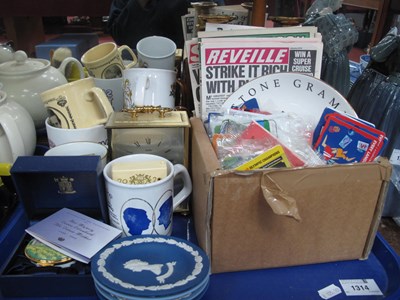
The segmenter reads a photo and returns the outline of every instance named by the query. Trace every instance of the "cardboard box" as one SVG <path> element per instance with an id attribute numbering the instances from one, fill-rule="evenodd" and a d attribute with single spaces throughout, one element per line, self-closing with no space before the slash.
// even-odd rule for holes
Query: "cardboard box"
<path id="1" fill-rule="evenodd" d="M 90 264 L 85 264 L 78 262 L 67 268 L 58 268 L 50 267 L 46 269 L 41 268 L 35 269 L 34 265 L 24 256 L 24 247 L 33 238 L 24 232 L 27 227 L 64 207 L 70 208 L 108 223 L 108 214 L 100 156 L 20 156 L 14 163 L 11 169 L 11 174 L 17 194 L 24 208 L 24 216 L 21 220 L 28 220 L 17 224 L 7 232 L 13 235 L 12 239 L 19 241 L 6 246 L 2 242 L 0 251 L 6 258 L 0 262 L 0 297 L 39 297 L 52 297 L 95 296 L 94 284 L 90 271 Z M 7 241 L 12 238 L 8 236 L 1 237 Z M 25 224 L 25 228 L 21 228 L 21 224 Z"/>
<path id="2" fill-rule="evenodd" d="M 192 153 L 191 164 L 193 187 L 192 209 L 196 233 L 199 244 L 210 256 L 213 273 L 299 265 L 357 259 L 364 259 L 368 257 L 378 228 L 385 195 L 390 178 L 391 166 L 385 158 L 380 163 L 369 163 L 288 169 L 284 168 L 246 172 L 219 170 L 220 165 L 200 119 L 192 118 Z"/>
<path id="3" fill-rule="evenodd" d="M 99 43 L 98 35 L 94 33 L 83 33 L 75 34 L 72 33 L 68 34 L 63 34 L 55 38 L 49 40 L 45 42 L 39 44 L 35 46 L 36 57 L 44 59 L 51 61 L 51 57 L 55 50 L 61 47 L 69 48 L 72 52 L 72 56 L 80 61 L 81 57 L 85 52 Z"/>

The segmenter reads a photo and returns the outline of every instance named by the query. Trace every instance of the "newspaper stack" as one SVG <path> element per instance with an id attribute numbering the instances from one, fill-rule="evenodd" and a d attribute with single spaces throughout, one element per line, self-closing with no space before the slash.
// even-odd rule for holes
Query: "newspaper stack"
<path id="1" fill-rule="evenodd" d="M 261 76 L 275 73 L 292 72 L 306 74 L 320 79 L 323 45 L 320 33 L 317 32 L 317 28 L 312 26 L 302 27 L 298 26 L 269 28 L 233 25 L 229 24 L 207 24 L 206 31 L 198 32 L 198 37 L 186 41 L 185 48 L 191 79 L 192 90 L 195 101 L 195 116 L 207 120 L 209 113 L 218 112 L 228 97 L 240 87 L 251 80 Z"/>

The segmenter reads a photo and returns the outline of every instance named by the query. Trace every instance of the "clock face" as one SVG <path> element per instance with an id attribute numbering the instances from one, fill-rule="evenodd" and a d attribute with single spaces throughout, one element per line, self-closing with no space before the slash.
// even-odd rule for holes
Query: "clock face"
<path id="1" fill-rule="evenodd" d="M 184 159 L 184 132 L 182 128 L 136 128 L 132 129 L 121 129 L 113 131 L 112 142 L 112 152 L 113 159 L 125 155 L 142 153 L 158 155 L 169 160 L 174 164 L 178 163 L 183 165 Z"/>

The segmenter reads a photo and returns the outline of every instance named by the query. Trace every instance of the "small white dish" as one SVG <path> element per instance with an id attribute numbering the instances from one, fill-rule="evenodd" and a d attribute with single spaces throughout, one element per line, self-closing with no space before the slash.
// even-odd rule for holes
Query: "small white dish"
<path id="1" fill-rule="evenodd" d="M 107 162 L 107 156 L 108 150 L 105 146 L 98 143 L 90 142 L 71 142 L 73 143 L 68 143 L 57 146 L 49 149 L 44 155 L 47 156 L 83 156 L 96 155 L 100 156 L 101 160 L 102 167 L 103 169 Z"/>

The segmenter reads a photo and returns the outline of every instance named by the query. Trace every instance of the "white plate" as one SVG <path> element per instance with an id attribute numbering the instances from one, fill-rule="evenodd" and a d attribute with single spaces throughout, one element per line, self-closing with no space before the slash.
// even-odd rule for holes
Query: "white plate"
<path id="1" fill-rule="evenodd" d="M 297 73 L 277 73 L 259 77 L 247 83 L 239 88 L 231 95 L 227 98 L 220 111 L 225 111 L 233 107 L 244 109 L 244 105 L 250 109 L 258 109 L 265 112 L 274 113 L 281 112 L 294 113 L 315 127 L 318 122 L 325 107 L 331 107 L 356 117 L 357 116 L 354 110 L 344 97 L 332 87 L 321 80 L 311 76 Z"/>

